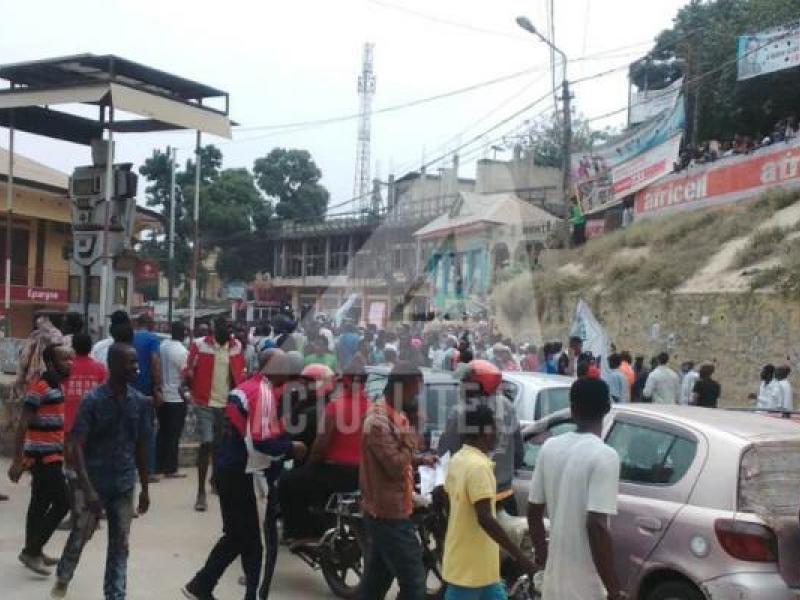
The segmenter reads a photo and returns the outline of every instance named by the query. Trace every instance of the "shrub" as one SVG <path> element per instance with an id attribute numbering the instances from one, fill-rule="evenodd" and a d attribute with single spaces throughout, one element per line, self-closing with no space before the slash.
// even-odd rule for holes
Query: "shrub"
<path id="1" fill-rule="evenodd" d="M 777 247 L 784 239 L 786 232 L 782 227 L 771 227 L 770 228 L 762 229 L 755 232 L 745 247 L 738 251 L 734 259 L 733 264 L 735 268 L 743 268 L 757 263 L 771 255 L 775 251 Z"/>

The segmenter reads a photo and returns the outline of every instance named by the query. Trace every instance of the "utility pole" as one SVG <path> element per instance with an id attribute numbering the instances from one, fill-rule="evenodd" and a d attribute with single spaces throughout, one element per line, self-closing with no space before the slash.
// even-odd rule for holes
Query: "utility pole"
<path id="1" fill-rule="evenodd" d="M 563 104 L 563 141 L 562 145 L 563 161 L 563 182 L 562 180 L 565 207 L 568 217 L 571 206 L 571 158 L 572 136 L 571 105 L 571 95 L 569 83 L 565 76 L 562 84 Z"/>
<path id="2" fill-rule="evenodd" d="M 562 81 L 563 107 L 563 134 L 562 147 L 563 161 L 562 165 L 563 173 L 562 184 L 563 198 L 566 212 L 564 223 L 562 227 L 562 239 L 565 248 L 569 248 L 569 229 L 567 225 L 571 208 L 571 158 L 572 134 L 571 111 L 571 96 L 569 84 L 567 77 L 567 58 L 564 52 L 556 46 L 553 42 L 538 31 L 527 17 L 521 16 L 516 19 L 517 24 L 523 29 L 536 36 L 556 53 L 561 56 L 563 73 Z"/>
<path id="3" fill-rule="evenodd" d="M 196 308 L 198 292 L 198 276 L 200 256 L 199 233 L 199 200 L 201 177 L 201 132 L 198 130 L 196 134 L 195 165 L 195 177 L 193 227 L 193 254 L 191 274 L 190 297 L 190 329 L 194 334 L 196 315 Z"/>
<path id="4" fill-rule="evenodd" d="M 176 186 L 175 161 L 176 149 L 168 147 L 167 151 L 170 161 L 170 187 L 169 204 L 170 202 L 169 215 L 168 246 L 168 322 L 171 326 L 173 319 L 173 304 L 175 267 L 174 264 L 175 256 L 174 252 L 175 248 L 175 241 L 176 195 L 175 184 Z"/>

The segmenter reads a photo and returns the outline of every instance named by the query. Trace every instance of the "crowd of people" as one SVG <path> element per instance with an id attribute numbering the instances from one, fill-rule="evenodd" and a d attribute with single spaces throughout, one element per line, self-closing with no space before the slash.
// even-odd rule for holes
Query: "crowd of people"
<path id="1" fill-rule="evenodd" d="M 731 141 L 721 141 L 715 139 L 702 143 L 695 148 L 687 147 L 681 153 L 674 170 L 678 172 L 696 165 L 714 162 L 727 157 L 749 154 L 761 148 L 780 143 L 788 143 L 798 137 L 798 121 L 796 116 L 792 115 L 775 123 L 773 130 L 765 135 L 749 135 L 736 133 Z"/>
<path id="2" fill-rule="evenodd" d="M 451 455 L 444 490 L 450 506 L 443 570 L 450 598 L 500 598 L 499 546 L 518 561 L 526 573 L 545 568 L 544 590 L 573 568 L 578 555 L 587 567 L 573 582 L 578 597 L 591 597 L 604 586 L 610 597 L 620 597 L 612 566 L 594 551 L 611 547 L 605 517 L 615 510 L 619 462 L 599 440 L 602 419 L 613 403 L 646 402 L 716 407 L 722 391 L 711 364 L 684 363 L 678 371 L 671 369 L 669 354 L 661 353 L 649 361 L 612 348 L 607 358 L 590 354 L 579 337 L 570 337 L 566 348 L 559 342 L 518 344 L 495 333 L 486 321 L 423 329 L 404 324 L 392 331 L 313 319 L 301 325 L 288 310 L 270 323 L 248 328 L 221 317 L 190 332 L 182 322 L 173 322 L 168 340 L 156 333 L 154 320 L 145 313 L 133 320 L 123 310 L 111 314 L 108 338 L 93 344 L 78 322 L 69 323 L 66 334 L 42 320 L 22 353 L 18 379 L 23 401 L 9 476 L 14 483 L 30 471 L 32 486 L 20 562 L 39 575 L 57 575 L 51 597 L 65 597 L 85 546 L 105 514 L 109 530 L 104 592 L 106 599 L 125 598 L 131 520 L 149 511 L 149 486 L 166 478 L 187 477 L 178 468 L 179 445 L 189 405 L 194 414 L 198 439 L 196 512 L 208 510 L 208 489 L 218 495 L 224 531 L 202 567 L 182 589 L 187 598 L 209 600 L 226 567 L 241 557 L 246 600 L 268 597 L 279 553 L 278 516 L 282 516 L 284 541 L 294 550 L 314 543 L 330 524 L 317 509 L 331 494 L 360 490 L 368 543 L 362 590 L 364 600 L 382 599 L 395 579 L 402 598 L 422 598 L 425 583 L 421 550 L 411 518 L 415 468 L 438 460 L 421 435 L 418 395 L 424 366 L 453 373 L 461 382 L 461 400 L 449 416 L 436 450 Z M 508 537 L 496 519 L 497 510 L 516 511 L 511 482 L 524 454 L 515 406 L 502 394 L 502 371 L 525 371 L 572 376 L 570 403 L 579 430 L 543 447 L 531 489 L 529 519 L 538 564 L 533 564 Z M 793 410 L 789 366 L 765 366 L 754 406 L 763 410 Z M 387 367 L 388 383 L 376 402 L 366 396 L 368 365 Z M 47 555 L 44 548 L 68 513 L 70 534 L 59 559 Z M 541 521 L 546 508 L 552 523 L 561 523 L 547 546 Z M 258 489 L 267 498 L 263 522 L 259 522 Z M 577 521 L 591 524 L 586 529 L 569 526 Z"/>

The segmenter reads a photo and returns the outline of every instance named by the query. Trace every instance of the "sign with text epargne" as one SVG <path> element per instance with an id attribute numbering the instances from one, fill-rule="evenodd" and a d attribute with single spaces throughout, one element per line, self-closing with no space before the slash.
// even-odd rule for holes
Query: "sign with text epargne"
<path id="1" fill-rule="evenodd" d="M 800 187 L 800 141 L 793 144 L 779 144 L 765 148 L 752 155 L 721 159 L 713 163 L 696 167 L 668 177 L 639 191 L 635 198 L 635 215 L 639 217 L 722 204 L 727 204 L 750 198 L 773 188 Z"/>

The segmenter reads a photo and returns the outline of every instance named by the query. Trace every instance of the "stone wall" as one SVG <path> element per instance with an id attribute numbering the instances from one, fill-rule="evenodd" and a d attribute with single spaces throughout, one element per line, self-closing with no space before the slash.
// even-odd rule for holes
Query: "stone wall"
<path id="1" fill-rule="evenodd" d="M 761 366 L 769 362 L 779 364 L 789 362 L 793 368 L 791 380 L 797 390 L 800 384 L 800 304 L 769 293 L 713 294 L 665 294 L 647 293 L 629 297 L 616 297 L 596 295 L 585 297 L 599 321 L 605 326 L 617 348 L 648 357 L 665 350 L 671 353 L 673 368 L 688 360 L 716 363 L 715 378 L 723 385 L 723 404 L 730 406 L 745 406 L 748 393 L 757 391 Z M 539 300 L 517 323 L 499 317 L 498 326 L 512 337 L 516 337 L 513 332 L 531 330 L 531 322 L 538 321 L 543 341 L 563 339 L 568 335 L 578 296 L 565 296 L 559 299 Z"/>

